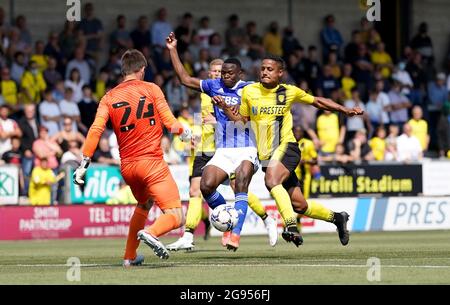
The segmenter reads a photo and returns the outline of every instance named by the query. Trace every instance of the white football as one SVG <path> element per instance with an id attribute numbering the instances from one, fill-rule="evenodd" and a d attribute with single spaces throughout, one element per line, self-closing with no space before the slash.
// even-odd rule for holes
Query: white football
<path id="1" fill-rule="evenodd" d="M 237 211 L 233 206 L 227 205 L 220 205 L 212 211 L 210 219 L 213 226 L 218 230 L 222 232 L 230 231 L 237 225 L 238 221 L 239 215 Z"/>

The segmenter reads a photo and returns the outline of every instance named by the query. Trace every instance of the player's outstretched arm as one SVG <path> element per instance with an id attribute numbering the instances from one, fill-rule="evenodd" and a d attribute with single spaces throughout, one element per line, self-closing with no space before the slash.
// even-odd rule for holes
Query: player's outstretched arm
<path id="1" fill-rule="evenodd" d="M 172 31 L 166 39 L 166 45 L 169 50 L 172 63 L 176 74 L 180 80 L 182 84 L 188 87 L 199 91 L 201 90 L 200 85 L 200 79 L 190 76 L 185 69 L 179 57 L 177 50 L 177 41 L 173 32 Z"/>
<path id="2" fill-rule="evenodd" d="M 342 113 L 348 116 L 363 115 L 364 111 L 358 107 L 348 108 L 341 105 L 337 103 L 330 99 L 322 97 L 314 97 L 314 102 L 311 104 L 315 107 L 322 110 L 337 111 Z"/>
<path id="3" fill-rule="evenodd" d="M 222 109 L 229 119 L 235 122 L 241 122 L 244 124 L 248 123 L 249 118 L 240 114 L 239 109 L 240 111 L 240 107 L 238 105 L 234 106 L 227 105 L 224 100 L 222 96 L 213 96 L 211 99 L 213 103 L 213 104 Z"/>

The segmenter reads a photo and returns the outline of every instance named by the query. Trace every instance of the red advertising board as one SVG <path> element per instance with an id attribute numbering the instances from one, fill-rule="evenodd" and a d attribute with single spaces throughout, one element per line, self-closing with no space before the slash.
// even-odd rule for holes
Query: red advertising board
<path id="1" fill-rule="evenodd" d="M 0 207 L 0 240 L 52 239 L 65 238 L 88 238 L 121 237 L 127 236 L 129 222 L 134 210 L 134 206 L 78 205 L 71 206 L 22 207 L 14 207 L 10 206 Z M 146 225 L 150 225 L 161 213 L 160 209 L 154 206 L 151 210 Z M 171 235 L 178 236 L 182 234 L 182 228 L 170 232 Z M 201 223 L 196 233 L 203 234 L 204 230 L 203 224 Z"/>

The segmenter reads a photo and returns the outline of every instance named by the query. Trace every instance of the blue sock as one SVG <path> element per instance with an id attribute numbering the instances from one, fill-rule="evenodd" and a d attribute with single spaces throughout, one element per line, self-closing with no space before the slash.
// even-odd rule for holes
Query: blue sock
<path id="1" fill-rule="evenodd" d="M 246 193 L 237 193 L 235 196 L 235 206 L 234 206 L 237 211 L 239 215 L 239 217 L 238 224 L 233 228 L 232 233 L 234 233 L 240 235 L 244 222 L 247 213 L 248 203 L 248 194 Z"/>
<path id="2" fill-rule="evenodd" d="M 226 202 L 222 195 L 219 192 L 215 191 L 215 192 L 211 194 L 208 198 L 205 198 L 206 201 L 211 209 L 213 209 L 217 207 L 218 206 L 225 204 Z"/>

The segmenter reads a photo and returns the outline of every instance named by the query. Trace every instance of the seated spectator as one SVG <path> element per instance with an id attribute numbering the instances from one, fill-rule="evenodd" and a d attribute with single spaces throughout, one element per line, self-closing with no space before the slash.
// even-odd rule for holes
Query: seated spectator
<path id="1" fill-rule="evenodd" d="M 38 138 L 39 134 L 39 130 L 40 124 L 36 117 L 36 106 L 33 104 L 29 104 L 24 106 L 24 115 L 19 121 L 19 126 L 23 134 L 21 140 L 21 149 L 24 153 L 24 156 L 22 160 L 22 167 L 25 177 L 27 177 L 31 174 L 32 166 L 33 168 L 34 156 L 32 150 L 33 142 Z M 27 189 L 27 187 L 24 188 Z"/>
<path id="2" fill-rule="evenodd" d="M 65 88 L 64 84 L 64 80 L 61 80 L 57 81 L 53 89 L 52 93 L 54 100 L 58 102 L 60 105 L 60 103 L 64 98 Z"/>
<path id="3" fill-rule="evenodd" d="M 54 89 L 56 85 L 57 82 L 62 80 L 62 76 L 58 70 L 56 70 L 57 66 L 57 62 L 55 58 L 49 56 L 48 61 L 48 65 L 47 69 L 43 71 L 44 80 L 46 81 L 47 85 L 50 89 Z"/>
<path id="4" fill-rule="evenodd" d="M 37 165 L 33 170 L 31 176 L 29 188 L 29 197 L 31 205 L 50 205 L 51 201 L 52 185 L 56 184 L 58 181 L 64 177 L 64 173 L 60 173 L 57 177 L 54 173 L 50 167 L 47 158 L 43 157 L 40 159 L 38 159 Z"/>
<path id="5" fill-rule="evenodd" d="M 410 93 L 414 85 L 410 75 L 406 69 L 406 63 L 404 62 L 399 62 L 392 76 L 393 80 L 397 81 L 401 84 L 402 88 L 402 93 L 408 96 Z"/>
<path id="6" fill-rule="evenodd" d="M 1 69 L 0 93 L 0 94 L 3 98 L 5 103 L 6 104 L 10 106 L 13 112 L 15 112 L 19 110 L 18 96 L 18 91 L 16 83 L 11 78 L 10 71 L 7 67 Z"/>
<path id="7" fill-rule="evenodd" d="M 99 51 L 101 50 L 102 45 L 104 36 L 104 32 L 103 27 L 101 20 L 95 17 L 94 12 L 94 7 L 92 3 L 86 3 L 84 7 L 84 17 L 78 25 L 78 28 L 85 38 L 86 40 L 86 52 L 93 58 L 97 59 Z M 83 80 L 87 83 L 89 83 L 89 80 L 85 79 L 82 70 L 80 69 L 82 75 Z"/>
<path id="8" fill-rule="evenodd" d="M 209 41 L 209 50 L 211 58 L 220 58 L 224 49 L 224 46 L 222 42 L 222 37 L 219 33 L 215 33 L 211 35 Z"/>
<path id="9" fill-rule="evenodd" d="M 333 15 L 329 15 L 325 17 L 325 28 L 321 31 L 320 35 L 322 44 L 323 56 L 325 60 L 328 56 L 329 52 L 334 51 L 338 53 L 340 52 L 340 49 L 343 43 L 342 37 L 339 31 L 335 27 L 335 19 Z"/>
<path id="10" fill-rule="evenodd" d="M 315 46 L 310 46 L 308 49 L 308 57 L 305 61 L 305 69 L 306 79 L 311 90 L 314 92 L 317 90 L 318 86 L 318 82 L 322 74 L 322 71 L 321 66 L 318 60 L 317 49 Z"/>
<path id="11" fill-rule="evenodd" d="M 215 30 L 210 27 L 210 21 L 209 17 L 205 16 L 200 19 L 200 27 L 197 31 L 197 34 L 201 43 L 202 47 L 207 48 L 209 48 L 209 40 L 211 36 L 215 33 Z"/>
<path id="12" fill-rule="evenodd" d="M 357 131 L 364 129 L 367 127 L 370 135 L 370 131 L 372 128 L 369 117 L 365 112 L 362 116 L 355 116 L 346 118 L 346 127 L 347 131 L 346 135 L 347 139 L 352 139 Z M 343 103 L 345 107 L 350 108 L 358 107 L 365 111 L 365 106 L 361 99 L 360 100 L 360 95 L 358 90 L 355 86 L 351 91 L 352 95 L 352 99 L 347 100 Z"/>
<path id="13" fill-rule="evenodd" d="M 81 153 L 79 142 L 75 140 L 70 140 L 68 143 L 68 150 L 62 155 L 61 160 L 61 166 L 64 166 L 69 164 L 74 165 L 74 168 L 78 166 L 82 160 L 82 151 Z"/>
<path id="14" fill-rule="evenodd" d="M 332 72 L 331 72 L 334 78 L 339 79 L 341 79 L 342 73 L 341 64 L 338 60 L 338 54 L 334 51 L 333 51 L 329 53 L 327 61 L 327 65 L 330 66 Z"/>
<path id="15" fill-rule="evenodd" d="M 446 81 L 446 77 L 444 73 L 440 73 L 436 75 L 436 81 L 428 83 L 428 96 L 431 103 L 430 107 L 430 110 L 441 110 L 448 97 L 448 93 L 445 82 Z"/>
<path id="16" fill-rule="evenodd" d="M 103 137 L 99 140 L 99 145 L 97 150 L 94 154 L 93 158 L 93 162 L 95 162 L 107 165 L 120 165 L 120 160 L 117 160 L 112 157 L 110 150 L 109 142 L 107 138 Z"/>
<path id="17" fill-rule="evenodd" d="M 391 57 L 385 50 L 385 44 L 381 42 L 377 44 L 377 48 L 371 55 L 371 62 L 375 65 L 376 69 L 381 69 L 381 74 L 384 79 L 388 79 L 391 76 L 393 67 L 393 62 Z"/>
<path id="18" fill-rule="evenodd" d="M 38 69 L 37 65 L 34 61 L 30 61 L 27 68 L 22 76 L 21 83 L 22 90 L 23 94 L 23 102 L 26 104 L 33 103 L 38 104 L 41 100 L 41 95 L 47 87 L 46 83 L 42 74 Z"/>
<path id="19" fill-rule="evenodd" d="M 339 143 L 343 143 L 345 134 L 345 127 L 339 122 L 339 118 L 336 114 L 329 111 L 324 111 L 324 113 L 318 117 L 317 122 L 317 134 L 321 145 L 320 149 L 320 153 L 324 155 L 331 154 L 335 153 L 336 145 Z"/>
<path id="20" fill-rule="evenodd" d="M 136 204 L 137 202 L 130 188 L 122 179 L 119 186 L 111 197 L 107 199 L 106 204 L 110 205 L 125 204 Z"/>
<path id="21" fill-rule="evenodd" d="M 174 149 L 171 144 L 170 140 L 167 136 L 163 136 L 161 140 L 161 146 L 164 156 L 164 161 L 170 165 L 173 164 L 178 164 L 182 161 L 180 156 Z"/>
<path id="22" fill-rule="evenodd" d="M 169 101 L 169 105 L 175 116 L 176 116 L 180 113 L 182 106 L 187 104 L 188 100 L 188 96 L 187 92 L 186 87 L 182 85 L 178 77 L 171 77 L 171 80 L 166 84 L 165 89 L 167 101 Z"/>
<path id="23" fill-rule="evenodd" d="M 332 69 L 330 66 L 326 65 L 324 68 L 323 72 L 323 76 L 320 78 L 319 83 L 319 87 L 321 90 L 322 94 L 318 94 L 328 98 L 332 95 L 331 94 L 332 91 L 340 88 L 340 83 L 337 78 L 334 77 L 332 73 Z"/>
<path id="24" fill-rule="evenodd" d="M 336 145 L 335 153 L 323 156 L 319 156 L 319 160 L 322 162 L 328 162 L 344 164 L 351 162 L 352 162 L 352 157 L 349 155 L 345 153 L 345 148 L 343 144 L 340 143 Z"/>
<path id="25" fill-rule="evenodd" d="M 25 56 L 23 52 L 16 52 L 14 55 L 14 59 L 11 65 L 11 79 L 15 81 L 17 83 L 15 84 L 20 84 L 24 73 L 26 68 L 26 61 Z"/>
<path id="26" fill-rule="evenodd" d="M 206 72 L 209 68 L 210 57 L 208 49 L 202 48 L 199 53 L 199 57 L 197 61 L 195 62 L 193 67 L 194 69 L 195 74 L 197 75 L 200 70 L 206 70 Z"/>
<path id="27" fill-rule="evenodd" d="M 0 158 L 6 152 L 12 149 L 12 143 L 11 139 L 14 137 L 22 137 L 22 132 L 16 122 L 8 117 L 10 111 L 9 106 L 5 105 L 1 105 L 0 108 Z"/>
<path id="28" fill-rule="evenodd" d="M 71 75 L 73 69 L 77 69 L 80 73 L 80 77 L 84 84 L 89 84 L 91 79 L 91 73 L 90 68 L 88 63 L 85 59 L 85 51 L 83 47 L 77 47 L 75 50 L 74 54 L 74 58 L 70 61 L 68 63 L 66 68 L 66 72 L 65 79 L 72 79 Z"/>
<path id="29" fill-rule="evenodd" d="M 355 134 L 354 138 L 348 144 L 348 150 L 354 162 L 369 161 L 374 160 L 373 152 L 367 141 L 367 131 L 364 129 L 359 129 Z"/>
<path id="30" fill-rule="evenodd" d="M 78 69 L 75 68 L 71 70 L 69 74 L 69 78 L 65 80 L 65 87 L 67 87 L 71 88 L 73 92 L 72 101 L 79 103 L 83 97 L 83 91 L 82 89 L 85 85 L 84 81 L 81 78 L 80 73 Z"/>
<path id="31" fill-rule="evenodd" d="M 21 165 L 22 160 L 23 156 L 23 152 L 21 150 L 21 141 L 19 137 L 15 136 L 11 138 L 11 142 L 12 146 L 11 150 L 4 152 L 2 158 L 6 164 L 12 164 L 16 165 L 20 167 Z"/>
<path id="32" fill-rule="evenodd" d="M 83 134 L 87 134 L 88 130 L 94 121 L 98 106 L 98 103 L 94 100 L 92 90 L 89 85 L 85 85 L 82 90 L 83 96 L 81 100 L 78 104 L 78 109 L 79 107 L 80 114 L 84 114 L 81 117 L 81 124 L 79 124 L 79 129 Z"/>
<path id="33" fill-rule="evenodd" d="M 44 100 L 39 106 L 40 120 L 42 125 L 46 126 L 48 130 L 50 137 L 56 134 L 60 131 L 60 124 L 62 117 L 61 111 L 58 104 L 54 99 L 52 94 L 52 90 L 46 89 L 44 96 Z"/>
<path id="34" fill-rule="evenodd" d="M 412 135 L 416 137 L 420 142 L 422 149 L 424 152 L 428 150 L 429 140 L 430 142 L 430 137 L 428 133 L 428 125 L 427 121 L 423 120 L 423 112 L 421 107 L 417 105 L 412 109 L 412 117 L 408 122 L 412 129 Z"/>
<path id="35" fill-rule="evenodd" d="M 117 24 L 117 28 L 111 33 L 110 38 L 110 48 L 113 49 L 121 49 L 119 48 L 129 49 L 133 47 L 133 42 L 130 36 L 130 32 L 126 29 L 126 17 L 123 15 L 118 15 L 116 20 Z"/>
<path id="36" fill-rule="evenodd" d="M 376 136 L 369 140 L 369 145 L 372 150 L 374 157 L 376 161 L 381 161 L 385 160 L 386 144 L 385 137 L 386 139 L 386 132 L 384 127 L 383 126 L 379 126 L 376 131 L 375 135 Z"/>
<path id="37" fill-rule="evenodd" d="M 143 15 L 138 18 L 137 25 L 137 27 L 129 34 L 135 49 L 141 50 L 145 47 L 149 47 L 151 46 L 150 35 L 151 35 L 149 30 L 148 19 L 145 15 Z"/>
<path id="38" fill-rule="evenodd" d="M 397 161 L 404 162 L 406 163 L 419 161 L 423 158 L 422 148 L 419 141 L 416 137 L 412 135 L 412 127 L 408 124 L 404 124 L 403 129 L 403 134 L 397 138 L 397 153 L 398 151 Z"/>
<path id="39" fill-rule="evenodd" d="M 85 139 L 85 137 L 79 132 L 75 129 L 73 129 L 73 120 L 69 117 L 65 117 L 63 120 L 63 126 L 62 130 L 55 134 L 52 138 L 52 140 L 58 143 L 62 149 L 63 151 L 67 151 L 69 148 L 69 142 L 74 141 L 75 141 L 80 145 L 84 143 Z"/>
<path id="40" fill-rule="evenodd" d="M 344 94 L 344 98 L 347 99 L 351 99 L 352 95 L 351 90 L 356 86 L 356 82 L 355 81 L 352 77 L 352 65 L 350 64 L 346 64 L 344 65 L 343 74 L 344 74 L 341 80 L 341 87 Z"/>
<path id="41" fill-rule="evenodd" d="M 389 133 L 385 141 L 386 143 L 385 161 L 393 161 L 397 160 L 397 154 L 398 156 L 397 149 L 397 141 L 399 134 L 399 128 L 397 125 L 391 124 L 393 125 L 389 125 Z"/>
<path id="42" fill-rule="evenodd" d="M 59 164 L 58 161 L 57 156 L 61 156 L 63 152 L 60 146 L 53 140 L 52 140 L 48 134 L 48 128 L 42 125 L 39 129 L 39 138 L 34 141 L 32 148 L 33 153 L 36 157 L 34 161 L 34 166 L 39 166 L 41 159 L 45 158 L 48 163 L 48 167 L 52 169 L 57 169 Z"/>
<path id="43" fill-rule="evenodd" d="M 81 124 L 81 118 L 79 109 L 77 103 L 73 101 L 73 89 L 69 87 L 68 86 L 65 90 L 64 94 L 64 98 L 59 104 L 62 116 L 67 119 L 70 119 L 72 123 L 72 130 L 75 132 L 79 131 L 78 130 L 78 125 Z M 63 125 L 66 121 L 64 120 Z M 63 128 L 66 126 L 62 126 Z"/>
<path id="44" fill-rule="evenodd" d="M 388 94 L 390 102 L 390 115 L 391 123 L 396 124 L 399 126 L 403 126 L 403 124 L 407 122 L 408 118 L 408 110 L 411 106 L 409 99 L 403 94 L 401 90 L 401 86 L 400 82 L 394 80 L 391 89 Z"/>
<path id="45" fill-rule="evenodd" d="M 106 88 L 108 87 L 109 81 L 109 75 L 107 71 L 103 69 L 101 69 L 99 74 L 96 80 L 95 89 L 95 97 L 97 100 L 101 100 L 101 99 L 106 93 Z M 147 66 L 146 73 L 148 68 Z M 146 81 L 150 81 L 152 80 L 148 80 Z"/>
<path id="46" fill-rule="evenodd" d="M 358 52 L 356 57 L 353 63 L 353 76 L 356 82 L 357 82 L 358 88 L 363 99 L 367 99 L 367 94 L 372 84 L 372 74 L 374 70 L 373 64 L 371 62 L 367 48 L 366 44 L 360 44 L 358 47 Z"/>
<path id="47" fill-rule="evenodd" d="M 276 21 L 272 21 L 269 26 L 269 28 L 263 38 L 263 45 L 266 52 L 266 53 L 273 54 L 279 56 L 283 56 L 282 39 L 281 35 L 279 32 L 279 27 L 277 22 Z"/>
<path id="48" fill-rule="evenodd" d="M 47 61 L 47 57 L 48 56 L 44 55 L 44 50 L 45 46 L 43 41 L 39 40 L 35 42 L 35 51 L 33 55 L 31 56 L 30 60 L 36 62 L 38 70 L 42 73 L 47 69 L 48 62 Z"/>
<path id="49" fill-rule="evenodd" d="M 111 154 L 113 158 L 120 161 L 120 154 L 119 147 L 117 139 L 117 137 L 113 131 L 108 138 L 109 145 Z"/>

